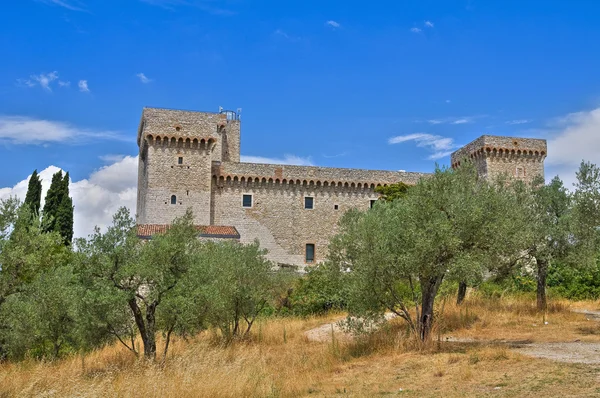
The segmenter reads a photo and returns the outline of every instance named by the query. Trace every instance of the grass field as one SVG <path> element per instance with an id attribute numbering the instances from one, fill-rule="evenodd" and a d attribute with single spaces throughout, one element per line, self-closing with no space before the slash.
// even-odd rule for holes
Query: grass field
<path id="1" fill-rule="evenodd" d="M 339 318 L 344 314 L 309 319 L 287 318 L 262 320 L 256 327 L 250 340 L 223 347 L 211 332 L 206 332 L 189 341 L 175 339 L 167 360 L 161 364 L 150 364 L 138 359 L 119 345 L 110 346 L 84 356 L 73 357 L 53 362 L 26 361 L 21 363 L 0 365 L 0 397 L 25 396 L 214 397 L 382 396 L 393 395 L 412 397 L 436 396 L 453 397 L 489 396 L 524 397 L 555 396 L 600 396 L 600 365 L 571 364 L 527 357 L 510 348 L 510 341 L 552 342 L 581 340 L 587 342 L 600 342 L 600 324 L 572 311 L 576 308 L 598 309 L 598 303 L 552 302 L 548 314 L 536 314 L 532 300 L 508 298 L 493 301 L 473 298 L 461 307 L 446 303 L 434 341 L 422 347 L 406 335 L 404 326 L 399 319 L 367 338 L 354 340 L 334 335 L 333 340 L 322 342 L 309 341 L 304 332 Z M 468 343 L 445 342 L 447 336 L 460 341 L 477 341 Z"/>

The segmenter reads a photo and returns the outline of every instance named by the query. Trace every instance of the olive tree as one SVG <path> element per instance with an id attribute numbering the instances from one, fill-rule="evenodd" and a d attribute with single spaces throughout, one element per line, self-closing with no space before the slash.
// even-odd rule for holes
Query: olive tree
<path id="1" fill-rule="evenodd" d="M 392 311 L 407 321 L 423 340 L 428 338 L 432 326 L 435 298 L 444 279 L 452 275 L 462 278 L 472 275 L 479 275 L 500 257 L 510 255 L 518 246 L 520 221 L 523 217 L 516 203 L 515 195 L 499 186 L 478 178 L 475 168 L 468 164 L 456 170 L 437 168 L 432 176 L 422 179 L 409 190 L 403 199 L 379 203 L 367 212 L 351 211 L 343 217 L 340 226 L 340 233 L 332 240 L 329 259 L 340 267 L 349 271 L 350 298 L 349 309 L 352 315 L 369 318 L 380 316 L 386 311 Z"/>
<path id="2" fill-rule="evenodd" d="M 130 217 L 128 209 L 121 208 L 114 217 L 113 223 L 104 234 L 98 230 L 87 240 L 78 240 L 79 255 L 79 271 L 83 281 L 89 292 L 87 299 L 89 305 L 103 311 L 92 311 L 100 316 L 95 320 L 129 349 L 137 354 L 131 326 L 131 319 L 143 342 L 144 356 L 153 360 L 156 356 L 156 336 L 159 327 L 165 324 L 157 320 L 157 309 L 176 292 L 177 286 L 192 266 L 192 255 L 198 246 L 197 233 L 192 223 L 192 214 L 188 211 L 184 217 L 177 219 L 166 233 L 156 235 L 149 241 L 143 241 L 136 236 L 135 221 Z"/>
<path id="3" fill-rule="evenodd" d="M 197 275 L 195 278 L 205 280 L 209 275 L 209 280 L 205 286 L 208 308 L 206 313 L 208 321 L 211 325 L 219 328 L 226 340 L 247 336 L 260 313 L 273 299 L 278 278 L 272 264 L 264 256 L 266 251 L 260 248 L 258 242 L 244 245 L 234 242 L 205 242 L 201 251 L 202 255 L 199 260 L 203 265 L 195 269 L 194 272 L 205 272 L 205 275 Z M 203 285 L 200 281 L 197 285 Z"/>

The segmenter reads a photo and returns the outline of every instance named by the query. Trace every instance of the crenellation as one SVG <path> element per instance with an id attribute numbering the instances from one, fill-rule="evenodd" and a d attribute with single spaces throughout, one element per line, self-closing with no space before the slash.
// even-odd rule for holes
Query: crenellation
<path id="1" fill-rule="evenodd" d="M 546 140 L 539 139 L 484 135 L 458 150 L 451 155 L 451 167 L 459 167 L 464 160 L 472 161 L 475 165 L 479 174 L 486 178 L 494 179 L 503 175 L 530 183 L 537 176 L 544 176 L 544 163 L 547 153 L 547 147 Z"/>
<path id="2" fill-rule="evenodd" d="M 374 191 L 378 187 L 401 182 L 412 185 L 431 174 L 412 172 L 247 163 L 240 162 L 240 119 L 236 112 L 210 113 L 144 108 L 138 134 L 139 147 L 137 223 L 146 231 L 165 229 L 175 218 L 183 215 L 188 208 L 192 208 L 195 224 L 202 228 L 212 228 L 216 231 L 236 231 L 234 238 L 243 243 L 250 243 L 257 239 L 268 252 L 267 257 L 279 265 L 292 265 L 302 269 L 326 258 L 330 238 L 337 232 L 339 221 L 345 212 L 351 209 L 368 210 L 379 195 Z M 452 154 L 452 166 L 457 167 L 466 159 L 474 162 L 480 175 L 487 178 L 494 178 L 503 173 L 529 181 L 537 175 L 543 175 L 543 165 L 546 154 L 546 144 L 544 140 L 505 137 L 483 136 Z M 315 245 L 315 262 L 306 262 L 306 244 Z M 210 239 L 231 239 L 231 233 L 217 233 Z M 251 205 L 245 207 L 245 195 Z"/>

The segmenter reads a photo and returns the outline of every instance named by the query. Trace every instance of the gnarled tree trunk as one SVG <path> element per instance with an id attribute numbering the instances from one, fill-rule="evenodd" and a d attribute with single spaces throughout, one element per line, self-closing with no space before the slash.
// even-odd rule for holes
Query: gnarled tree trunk
<path id="1" fill-rule="evenodd" d="M 461 281 L 459 284 L 457 298 L 457 305 L 460 305 L 465 300 L 467 288 L 467 284 L 465 281 Z"/>
<path id="2" fill-rule="evenodd" d="M 145 320 L 136 298 L 131 298 L 128 303 L 132 312 L 143 342 L 144 348 L 144 356 L 148 359 L 155 360 L 156 356 L 155 323 L 155 316 L 156 302 L 147 307 Z"/>
<path id="3" fill-rule="evenodd" d="M 548 261 L 542 259 L 536 258 L 537 266 L 537 307 L 538 311 L 545 311 L 547 307 L 546 287 L 546 283 L 548 268 Z"/>
<path id="4" fill-rule="evenodd" d="M 436 277 L 425 278 L 421 278 L 421 304 L 422 302 L 421 315 L 419 321 L 419 326 L 420 338 L 424 341 L 429 337 L 433 323 L 434 303 L 437 292 L 443 279 L 443 276 L 434 276 Z"/>

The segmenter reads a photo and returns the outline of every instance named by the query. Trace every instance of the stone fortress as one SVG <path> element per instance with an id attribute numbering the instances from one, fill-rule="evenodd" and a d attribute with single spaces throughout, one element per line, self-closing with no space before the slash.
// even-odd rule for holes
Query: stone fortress
<path id="1" fill-rule="evenodd" d="M 258 238 L 261 247 L 268 249 L 267 257 L 280 266 L 291 266 L 302 270 L 307 266 L 321 261 L 326 257 L 329 240 L 336 233 L 338 221 L 345 212 L 352 208 L 368 210 L 378 198 L 375 187 L 401 182 L 411 185 L 429 174 L 424 173 L 247 163 L 240 162 L 240 115 L 232 111 L 221 111 L 217 113 L 148 108 L 144 107 L 137 135 L 139 154 L 137 212 L 138 235 L 144 239 L 165 231 L 171 222 L 191 208 L 201 239 L 234 239 L 247 244 Z M 536 175 L 544 175 L 544 161 L 547 152 L 545 140 L 489 136 L 483 136 L 450 155 L 452 167 L 458 167 L 463 159 L 471 159 L 476 165 L 480 175 L 491 178 L 502 173 L 530 182 Z"/>

